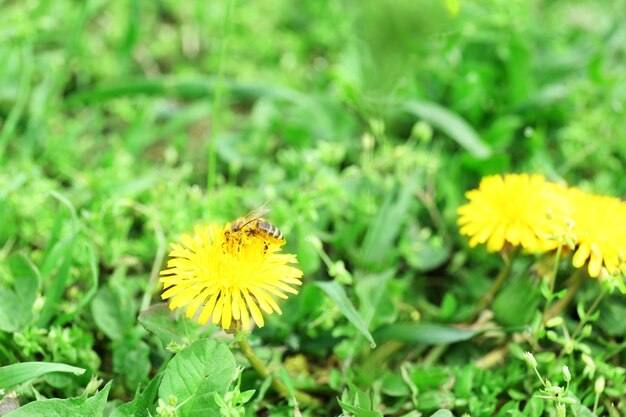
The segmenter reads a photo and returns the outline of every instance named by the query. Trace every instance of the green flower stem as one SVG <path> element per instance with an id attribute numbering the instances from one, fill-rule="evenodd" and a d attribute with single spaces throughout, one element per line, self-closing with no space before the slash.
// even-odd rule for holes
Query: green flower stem
<path id="1" fill-rule="evenodd" d="M 320 407 L 322 404 L 320 400 L 304 392 L 296 391 L 293 395 L 287 385 L 279 379 L 271 375 L 269 370 L 257 355 L 249 343 L 244 333 L 241 333 L 238 341 L 240 350 L 249 362 L 252 367 L 263 379 L 271 377 L 271 387 L 279 394 L 286 399 L 295 398 L 300 405 L 308 406 Z"/>
<path id="2" fill-rule="evenodd" d="M 516 249 L 509 253 L 511 254 L 508 257 L 504 256 L 504 265 L 490 288 L 479 301 L 474 312 L 474 317 L 478 316 L 480 312 L 491 305 L 491 303 L 502 286 L 506 281 L 510 275 L 512 268 L 513 262 L 520 250 Z"/>
<path id="3" fill-rule="evenodd" d="M 544 307 L 543 320 L 544 322 L 552 316 L 548 316 L 548 312 L 550 308 L 554 292 L 554 289 L 558 272 L 559 266 L 561 259 L 563 246 L 559 245 L 556 251 L 556 255 L 555 255 L 553 271 L 550 277 L 549 286 L 549 297 Z"/>
<path id="4" fill-rule="evenodd" d="M 561 299 L 557 301 L 554 305 L 546 309 L 544 313 L 544 322 L 557 315 L 570 303 L 574 296 L 576 292 L 582 284 L 586 276 L 586 271 L 583 267 L 579 269 L 576 269 L 570 277 L 566 295 Z"/>

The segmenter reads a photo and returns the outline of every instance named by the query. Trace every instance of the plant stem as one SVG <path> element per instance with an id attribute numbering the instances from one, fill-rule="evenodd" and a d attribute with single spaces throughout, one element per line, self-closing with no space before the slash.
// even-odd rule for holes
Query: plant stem
<path id="1" fill-rule="evenodd" d="M 437 362 L 443 353 L 448 349 L 449 345 L 447 344 L 443 344 L 441 345 L 437 345 L 432 348 L 426 356 L 422 363 L 426 367 L 431 366 Z"/>
<path id="2" fill-rule="evenodd" d="M 569 280 L 568 289 L 566 295 L 561 299 L 556 302 L 553 306 L 549 308 L 549 302 L 547 303 L 543 319 L 544 322 L 557 315 L 570 303 L 578 289 L 582 284 L 586 275 L 584 268 L 580 268 L 575 271 L 571 276 Z"/>
<path id="3" fill-rule="evenodd" d="M 599 403 L 600 393 L 596 393 L 594 403 L 593 409 L 592 411 L 595 416 L 596 414 L 597 408 Z"/>
<path id="4" fill-rule="evenodd" d="M 504 256 L 504 264 L 498 275 L 492 285 L 487 292 L 483 296 L 480 300 L 477 305 L 473 316 L 477 317 L 480 312 L 486 308 L 489 307 L 499 290 L 510 275 L 512 269 L 512 265 L 515 258 L 517 256 L 518 250 L 512 251 L 508 257 Z"/>
<path id="5" fill-rule="evenodd" d="M 253 369 L 264 379 L 270 377 L 271 379 L 271 387 L 279 394 L 286 399 L 295 398 L 299 404 L 306 406 L 311 406 L 320 407 L 322 404 L 320 400 L 304 392 L 296 391 L 292 394 L 289 388 L 286 384 L 276 377 L 271 375 L 269 370 L 257 355 L 247 340 L 245 333 L 240 333 L 240 337 L 238 337 L 239 346 L 240 350 L 249 362 Z"/>
<path id="6" fill-rule="evenodd" d="M 216 142 L 220 128 L 222 109 L 222 98 L 225 89 L 224 84 L 224 65 L 227 47 L 230 36 L 230 31 L 235 0 L 227 0 L 226 11 L 222 33 L 222 41 L 220 47 L 218 58 L 218 65 L 215 88 L 211 107 L 212 113 L 210 136 L 208 143 L 207 184 L 207 190 L 211 191 L 215 188 L 217 169 Z"/>
<path id="7" fill-rule="evenodd" d="M 562 245 L 559 245 L 557 249 L 554 261 L 554 265 L 552 273 L 550 277 L 549 286 L 549 296 L 544 307 L 543 319 L 544 321 L 548 319 L 548 312 L 553 298 L 554 290 L 555 285 L 562 253 Z"/>
<path id="8" fill-rule="evenodd" d="M 606 293 L 605 287 L 603 285 L 600 292 L 588 310 L 586 311 L 585 316 L 579 323 L 574 331 L 572 335 L 573 340 L 579 333 L 587 322 L 589 317 L 595 310 Z"/>

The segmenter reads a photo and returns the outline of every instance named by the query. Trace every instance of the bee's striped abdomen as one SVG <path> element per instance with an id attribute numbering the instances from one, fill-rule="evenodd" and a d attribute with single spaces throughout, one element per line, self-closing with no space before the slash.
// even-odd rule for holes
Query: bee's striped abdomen
<path id="1" fill-rule="evenodd" d="M 257 226 L 262 230 L 271 236 L 277 239 L 282 240 L 284 239 L 282 232 L 275 226 L 272 224 L 262 219 L 258 221 Z"/>

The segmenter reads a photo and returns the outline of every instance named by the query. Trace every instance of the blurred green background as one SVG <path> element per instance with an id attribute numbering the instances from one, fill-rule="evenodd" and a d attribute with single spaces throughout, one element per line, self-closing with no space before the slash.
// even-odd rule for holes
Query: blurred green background
<path id="1" fill-rule="evenodd" d="M 539 172 L 556 181 L 615 196 L 626 196 L 626 6 L 623 0 L 593 1 L 488 0 L 482 1 L 345 0 L 189 1 L 90 0 L 18 1 L 0 0 L 0 286 L 0 365 L 33 360 L 64 362 L 90 369 L 84 377 L 51 377 L 37 388 L 50 397 L 77 395 L 92 375 L 115 380 L 110 399 L 126 402 L 159 368 L 169 353 L 137 321 L 137 314 L 160 299 L 156 275 L 164 262 L 168 243 L 198 223 L 230 221 L 268 200 L 272 213 L 267 217 L 285 233 L 288 251 L 296 253 L 306 276 L 302 294 L 287 301 L 283 318 L 274 316 L 257 336 L 269 346 L 304 355 L 338 393 L 343 385 L 338 364 L 356 364 L 349 380 L 369 388 L 380 375 L 366 375 L 373 354 L 336 307 L 312 282 L 333 279 L 342 284 L 372 332 L 390 324 L 422 317 L 428 321 L 455 322 L 466 318 L 500 262 L 478 251 L 469 259 L 465 241 L 457 235 L 455 210 L 483 175 L 506 172 Z M 19 287 L 25 269 L 38 278 L 28 290 Z M 493 383 L 494 398 L 502 398 L 505 385 Z M 397 364 L 400 356 L 381 356 L 386 366 Z M 462 363 L 453 350 L 447 360 Z M 626 310 L 618 305 L 615 318 Z"/>

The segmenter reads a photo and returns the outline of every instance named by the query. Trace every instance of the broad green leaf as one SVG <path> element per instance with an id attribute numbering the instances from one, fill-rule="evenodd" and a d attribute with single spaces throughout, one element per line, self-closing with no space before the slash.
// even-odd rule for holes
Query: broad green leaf
<path id="1" fill-rule="evenodd" d="M 621 300 L 624 295 L 620 294 L 618 295 L 608 296 L 600 305 L 599 309 L 601 320 L 600 320 L 593 324 L 604 330 L 608 334 L 612 336 L 621 336 L 626 334 L 626 320 L 623 318 L 626 317 L 626 306 Z M 579 313 L 579 317 L 584 317 L 586 312 Z M 582 310 L 583 305 L 579 304 Z"/>
<path id="2" fill-rule="evenodd" d="M 495 298 L 492 307 L 496 320 L 503 325 L 510 326 L 524 325 L 530 323 L 541 301 L 540 289 L 525 275 L 523 275 L 509 280 L 505 286 Z"/>
<path id="3" fill-rule="evenodd" d="M 147 380 L 151 368 L 150 355 L 150 348 L 141 338 L 142 334 L 146 334 L 138 327 L 127 332 L 123 338 L 112 343 L 113 357 L 113 369 L 114 373 L 121 375 L 126 386 L 132 389 L 136 387 Z"/>
<path id="4" fill-rule="evenodd" d="M 220 408 L 215 399 L 215 392 L 210 392 L 208 393 L 199 393 L 194 396 L 179 409 L 181 417 L 221 417 Z"/>
<path id="5" fill-rule="evenodd" d="M 144 391 L 140 395 L 138 387 L 135 397 L 132 401 L 121 405 L 116 408 L 109 417 L 148 417 L 151 410 L 153 410 L 156 400 L 159 386 L 161 382 L 162 374 L 159 374 L 152 379 Z"/>
<path id="6" fill-rule="evenodd" d="M 196 340 L 203 327 L 194 321 L 183 318 L 176 318 L 172 312 L 164 302 L 160 304 L 156 304 L 141 312 L 138 319 L 145 329 L 156 335 L 160 340 L 165 348 L 170 342 L 174 342 L 180 345 L 186 344 Z"/>
<path id="7" fill-rule="evenodd" d="M 431 394 L 435 393 L 429 389 L 438 387 L 444 384 L 451 376 L 450 370 L 447 369 L 441 366 L 420 366 L 418 365 L 410 370 L 410 379 L 417 389 L 418 392 L 425 396 L 423 399 L 427 398 L 432 401 L 432 397 L 428 397 Z"/>
<path id="8" fill-rule="evenodd" d="M 10 257 L 7 263 L 14 282 L 13 288 L 7 287 L 0 287 L 0 326 L 0 330 L 7 332 L 13 332 L 20 331 L 30 323 L 32 319 L 32 309 L 39 290 L 40 280 L 40 276 L 39 272 L 29 259 L 22 254 L 18 253 Z"/>
<path id="9" fill-rule="evenodd" d="M 437 235 L 432 236 L 426 235 L 419 230 L 413 230 L 407 229 L 403 234 L 403 238 L 400 244 L 400 251 L 410 266 L 422 272 L 428 272 L 441 266 L 450 256 L 451 249 L 444 241 L 442 237 Z"/>
<path id="10" fill-rule="evenodd" d="M 130 307 L 128 303 L 123 301 L 119 293 L 113 289 L 105 286 L 101 287 L 91 304 L 91 310 L 96 326 L 106 335 L 113 340 L 119 340 L 123 337 L 125 332 L 133 326 L 134 322 L 134 309 Z"/>
<path id="11" fill-rule="evenodd" d="M 72 373 L 76 375 L 82 375 L 85 371 L 85 369 L 72 366 L 60 363 L 40 362 L 24 362 L 0 367 L 0 389 L 5 389 L 45 375 L 51 373 L 59 372 L 66 373 Z"/>
<path id="12" fill-rule="evenodd" d="M 476 372 L 472 365 L 468 365 L 456 372 L 454 390 L 457 398 L 469 398 L 472 393 L 474 382 L 474 376 Z"/>
<path id="13" fill-rule="evenodd" d="M 344 315 L 367 339 L 374 348 L 376 344 L 364 321 L 348 297 L 343 287 L 335 281 L 317 281 L 313 283 L 323 290 L 326 294 L 339 308 Z"/>
<path id="14" fill-rule="evenodd" d="M 224 394 L 233 379 L 235 370 L 235 360 L 227 346 L 210 339 L 203 339 L 195 342 L 175 355 L 165 369 L 162 382 L 159 389 L 159 398 L 168 403 L 171 396 L 175 396 L 178 405 L 187 402 L 181 408 L 181 413 L 186 416 L 191 415 L 202 415 L 198 410 L 208 411 L 214 408 L 213 392 Z"/>
<path id="15" fill-rule="evenodd" d="M 420 323 L 397 323 L 382 328 L 375 333 L 376 338 L 382 340 L 393 340 L 408 343 L 420 343 L 432 345 L 447 344 L 468 340 L 482 333 L 481 331 L 463 329 L 436 324 Z"/>
<path id="16" fill-rule="evenodd" d="M 488 158 L 492 153 L 490 147 L 483 142 L 473 128 L 463 119 L 458 115 L 447 109 L 435 103 L 424 101 L 412 100 L 405 103 L 404 108 L 407 112 L 415 115 L 447 134 L 452 139 L 474 156 L 481 159 Z"/>
<path id="17" fill-rule="evenodd" d="M 49 399 L 36 401 L 29 403 L 7 415 L 7 417 L 45 417 L 78 416 L 101 417 L 105 408 L 109 391 L 111 387 L 111 381 L 102 389 L 93 396 L 88 398 L 86 394 L 76 398 L 62 399 Z"/>

